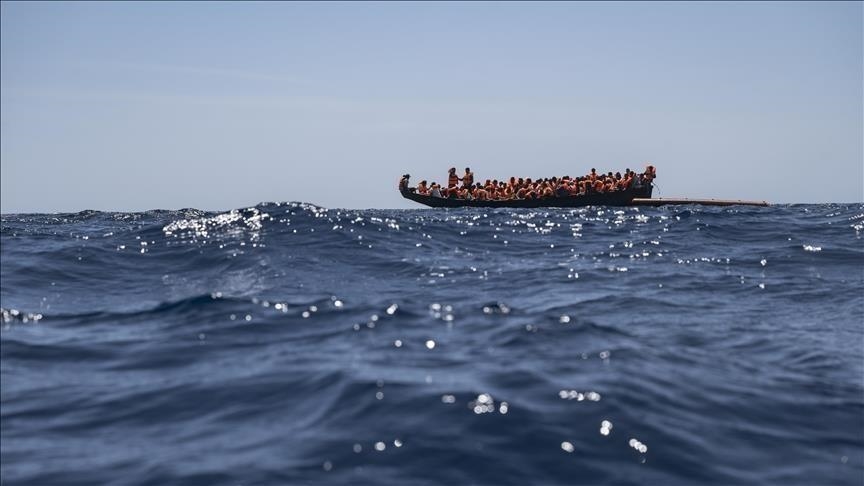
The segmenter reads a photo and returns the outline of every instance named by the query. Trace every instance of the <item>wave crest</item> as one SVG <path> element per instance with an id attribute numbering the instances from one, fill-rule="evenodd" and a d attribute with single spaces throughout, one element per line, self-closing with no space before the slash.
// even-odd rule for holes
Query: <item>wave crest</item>
<path id="1" fill-rule="evenodd" d="M 260 210 L 256 207 L 239 210 L 235 209 L 228 212 L 212 216 L 198 217 L 176 220 L 164 226 L 162 230 L 166 237 L 170 236 L 207 238 L 214 234 L 218 234 L 222 236 L 243 236 L 247 234 L 253 239 L 258 239 L 264 222 L 271 219 L 269 214 Z"/>

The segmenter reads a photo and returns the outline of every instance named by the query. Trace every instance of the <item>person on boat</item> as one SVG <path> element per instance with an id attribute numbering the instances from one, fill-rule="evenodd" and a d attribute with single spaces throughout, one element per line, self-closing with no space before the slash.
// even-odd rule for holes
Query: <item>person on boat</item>
<path id="1" fill-rule="evenodd" d="M 419 182 L 417 187 L 416 190 L 417 193 L 423 195 L 428 195 L 429 191 L 426 180 L 424 180 Z"/>
<path id="2" fill-rule="evenodd" d="M 448 178 L 448 188 L 457 186 L 459 179 L 459 178 L 456 173 L 456 168 L 454 167 L 449 169 Z"/>
<path id="3" fill-rule="evenodd" d="M 623 187 L 626 191 L 626 189 L 631 189 L 633 186 L 633 175 L 631 172 L 629 168 L 628 168 L 625 173 L 623 181 Z"/>
<path id="4" fill-rule="evenodd" d="M 605 192 L 605 184 L 602 178 L 605 176 L 600 176 L 601 178 L 598 178 L 594 181 L 593 186 L 594 192 L 598 192 L 601 193 Z"/>
<path id="5" fill-rule="evenodd" d="M 433 183 L 429 194 L 431 195 L 429 196 L 441 198 L 442 196 L 441 192 L 439 188 L 440 187 L 437 183 Z"/>
<path id="6" fill-rule="evenodd" d="M 584 194 L 584 185 L 582 179 L 577 177 L 571 186 L 571 195 L 576 196 Z"/>
<path id="7" fill-rule="evenodd" d="M 474 183 L 474 175 L 471 171 L 469 167 L 466 167 L 464 176 L 462 178 L 463 188 L 471 188 Z"/>
<path id="8" fill-rule="evenodd" d="M 656 177 L 656 170 L 654 166 L 652 165 L 647 165 L 643 177 L 643 179 L 645 182 L 650 184 Z"/>
<path id="9" fill-rule="evenodd" d="M 558 186 L 556 190 L 555 195 L 559 197 L 566 197 L 570 195 L 570 191 L 568 186 L 566 183 L 562 181 L 562 183 Z"/>
<path id="10" fill-rule="evenodd" d="M 488 193 L 480 183 L 476 183 L 474 191 L 474 198 L 478 200 L 487 200 L 488 198 Z"/>
<path id="11" fill-rule="evenodd" d="M 399 183 L 399 190 L 403 192 L 408 190 L 408 188 L 410 176 L 409 174 L 404 174 L 400 180 Z"/>

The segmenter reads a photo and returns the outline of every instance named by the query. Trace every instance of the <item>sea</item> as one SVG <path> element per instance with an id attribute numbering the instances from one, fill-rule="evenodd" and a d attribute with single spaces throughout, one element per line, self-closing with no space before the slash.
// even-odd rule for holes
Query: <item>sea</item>
<path id="1" fill-rule="evenodd" d="M 289 201 L 214 212 L 189 209 L 129 213 L 88 211 L 64 214 L 4 214 L 0 220 L 0 379 L 0 479 L 3 485 L 646 485 L 861 485 L 864 481 L 864 204 L 741 206 L 589 207 L 568 209 L 348 210 Z"/>

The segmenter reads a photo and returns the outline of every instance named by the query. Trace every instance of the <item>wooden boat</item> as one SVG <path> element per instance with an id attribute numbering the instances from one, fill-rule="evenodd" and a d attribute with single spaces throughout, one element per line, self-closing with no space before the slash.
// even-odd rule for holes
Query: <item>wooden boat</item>
<path id="1" fill-rule="evenodd" d="M 416 193 L 413 188 L 404 188 L 400 190 L 403 197 L 427 206 L 436 208 L 443 207 L 447 208 L 470 207 L 499 208 L 530 208 L 549 207 L 556 208 L 579 207 L 595 205 L 616 206 L 629 206 L 634 198 L 649 199 L 653 189 L 653 185 L 649 184 L 641 187 L 618 191 L 599 193 L 595 192 L 582 195 L 531 199 L 489 200 L 471 200 L 452 198 L 435 197 Z"/>

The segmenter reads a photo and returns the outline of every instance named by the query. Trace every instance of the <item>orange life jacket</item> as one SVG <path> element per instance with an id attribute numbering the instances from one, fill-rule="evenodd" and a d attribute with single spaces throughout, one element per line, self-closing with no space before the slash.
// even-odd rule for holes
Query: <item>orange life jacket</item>
<path id="1" fill-rule="evenodd" d="M 453 187 L 457 185 L 459 180 L 458 176 L 454 173 L 450 173 L 448 179 L 448 187 Z"/>

